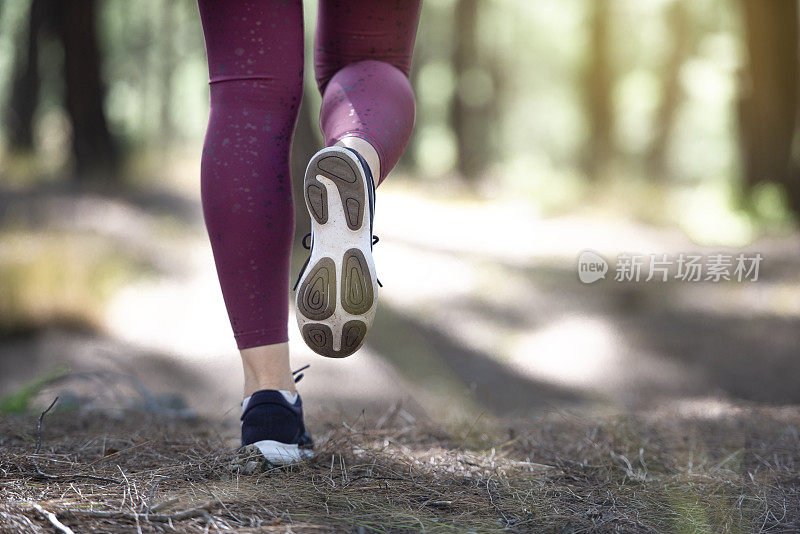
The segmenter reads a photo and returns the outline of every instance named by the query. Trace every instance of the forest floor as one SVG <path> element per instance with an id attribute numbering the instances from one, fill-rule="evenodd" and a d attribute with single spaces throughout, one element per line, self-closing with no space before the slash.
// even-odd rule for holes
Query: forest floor
<path id="1" fill-rule="evenodd" d="M 526 420 L 478 421 L 454 435 L 435 425 L 405 422 L 395 409 L 375 422 L 349 415 L 315 426 L 316 457 L 300 465 L 277 468 L 244 462 L 233 453 L 232 430 L 215 420 L 158 416 L 141 412 L 54 412 L 46 414 L 39 434 L 36 417 L 0 420 L 0 532 L 299 532 L 535 532 L 558 533 L 599 532 L 797 532 L 800 528 L 800 450 L 797 445 L 800 420 L 797 410 L 742 405 L 690 416 L 662 411 L 615 416 L 557 413 Z"/>
<path id="2" fill-rule="evenodd" d="M 379 313 L 367 344 L 354 356 L 338 362 L 313 355 L 290 328 L 293 368 L 312 363 L 299 385 L 318 452 L 314 460 L 295 467 L 234 469 L 241 373 L 218 286 L 190 172 L 185 184 L 115 196 L 78 194 L 60 189 L 0 191 L 0 411 L 0 500 L 0 532 L 106 531 L 315 531 L 724 532 L 800 532 L 800 357 L 800 254 L 796 235 L 764 237 L 741 249 L 700 247 L 679 231 L 588 210 L 541 218 L 524 201 L 478 199 L 400 181 L 382 185 L 376 221 L 378 274 L 384 284 Z M 616 282 L 612 274 L 590 286 L 577 281 L 576 257 L 583 248 L 597 250 L 612 262 L 617 253 L 762 253 L 765 258 L 758 282 Z M 58 395 L 59 401 L 37 430 L 38 415 Z M 304 259 L 301 248 L 293 259 L 293 273 Z"/>

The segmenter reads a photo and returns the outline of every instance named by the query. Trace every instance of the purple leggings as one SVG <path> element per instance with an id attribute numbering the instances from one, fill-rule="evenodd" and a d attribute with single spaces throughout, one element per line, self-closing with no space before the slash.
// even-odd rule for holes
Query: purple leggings
<path id="1" fill-rule="evenodd" d="M 240 349 L 288 341 L 289 262 L 294 226 L 294 215 L 289 159 L 291 141 L 302 96 L 304 55 L 302 0 L 198 0 L 205 38 L 210 78 L 210 114 L 201 163 L 201 192 L 203 211 L 226 308 Z M 322 99 L 320 124 L 327 147 L 347 136 L 361 137 L 374 146 L 380 157 L 381 181 L 400 158 L 411 134 L 415 110 L 414 96 L 408 77 L 421 0 L 320 0 L 315 43 L 315 72 Z"/>

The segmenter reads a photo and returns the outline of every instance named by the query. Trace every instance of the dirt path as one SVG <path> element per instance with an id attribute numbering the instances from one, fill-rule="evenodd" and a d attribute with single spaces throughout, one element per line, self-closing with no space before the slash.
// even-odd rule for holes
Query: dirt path
<path id="1" fill-rule="evenodd" d="M 584 216 L 539 219 L 516 202 L 468 202 L 423 196 L 422 191 L 388 183 L 382 187 L 375 231 L 382 237 L 375 257 L 383 284 L 379 316 L 364 351 L 343 361 L 327 360 L 308 351 L 290 324 L 293 367 L 312 364 L 300 386 L 312 417 L 316 409 L 358 413 L 362 408 L 378 415 L 399 401 L 412 414 L 441 421 L 474 417 L 483 412 L 499 415 L 526 415 L 567 407 L 602 407 L 613 411 L 642 409 L 667 403 L 762 401 L 780 404 L 800 402 L 796 378 L 800 373 L 800 254 L 795 238 L 763 240 L 746 249 L 766 256 L 757 283 L 615 282 L 612 275 L 593 285 L 580 284 L 575 272 L 577 252 L 590 247 L 612 261 L 619 252 L 712 254 L 719 251 L 695 246 L 678 232 Z M 39 338 L 5 344 L 0 384 L 3 391 L 62 362 L 81 372 L 103 369 L 131 375 L 156 393 L 178 393 L 199 413 L 215 416 L 229 413 L 238 404 L 240 371 L 196 200 L 174 193 L 169 201 L 95 202 L 66 221 L 84 231 L 113 233 L 159 265 L 158 276 L 145 277 L 116 293 L 107 307 L 104 336 L 53 332 Z M 172 210 L 176 205 L 183 229 L 178 235 L 156 235 L 144 221 Z M 126 221 L 138 221 L 132 234 L 125 234 Z"/>

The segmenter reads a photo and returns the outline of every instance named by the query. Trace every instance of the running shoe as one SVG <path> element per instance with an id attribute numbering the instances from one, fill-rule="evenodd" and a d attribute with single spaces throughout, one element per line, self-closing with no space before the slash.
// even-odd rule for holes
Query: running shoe
<path id="1" fill-rule="evenodd" d="M 322 149 L 313 156 L 307 167 L 303 187 L 305 202 L 311 218 L 312 230 L 303 240 L 303 245 L 311 251 L 294 286 L 296 293 L 296 314 L 300 331 L 307 345 L 320 355 L 336 358 L 349 356 L 360 348 L 373 321 L 376 311 L 379 285 L 372 256 L 372 247 L 379 239 L 372 234 L 375 202 L 375 184 L 368 165 L 361 155 L 349 148 L 333 146 Z"/>
<path id="2" fill-rule="evenodd" d="M 242 417 L 242 447 L 254 446 L 268 462 L 274 465 L 283 465 L 296 462 L 313 456 L 313 442 L 304 425 L 301 399 L 299 393 L 295 393 L 296 399 L 292 402 L 285 398 L 284 394 L 276 390 L 262 390 L 253 394 L 245 407 Z"/>
<path id="3" fill-rule="evenodd" d="M 241 439 L 242 450 L 247 453 L 255 452 L 254 447 L 270 465 L 284 465 L 313 457 L 313 441 L 304 426 L 302 401 L 299 393 L 295 391 L 294 398 L 289 399 L 282 391 L 267 389 L 255 392 L 243 404 Z M 294 380 L 299 381 L 302 374 Z"/>

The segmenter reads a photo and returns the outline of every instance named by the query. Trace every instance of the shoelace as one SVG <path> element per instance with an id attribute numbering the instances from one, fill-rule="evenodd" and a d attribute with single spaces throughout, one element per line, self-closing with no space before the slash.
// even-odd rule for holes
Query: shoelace
<path id="1" fill-rule="evenodd" d="M 291 373 L 294 378 L 294 382 L 296 383 L 300 381 L 303 377 L 304 375 L 301 371 L 305 370 L 306 368 L 310 367 L 310 364 L 306 364 L 306 365 L 296 370 L 292 371 L 292 373 Z M 296 375 L 297 373 L 301 373 L 296 377 L 294 377 L 295 373 Z"/>
<path id="2" fill-rule="evenodd" d="M 293 291 L 296 291 L 297 287 L 302 276 L 308 265 L 311 256 L 309 255 L 301 268 L 296 281 L 293 287 Z M 309 231 L 303 238 L 301 242 L 302 246 L 307 250 L 311 249 L 312 244 L 306 242 L 311 237 L 311 233 Z M 372 241 L 371 246 L 373 246 L 380 241 L 378 235 L 372 235 Z M 380 287 L 384 287 L 380 281 L 379 278 L 376 277 L 377 282 Z"/>

